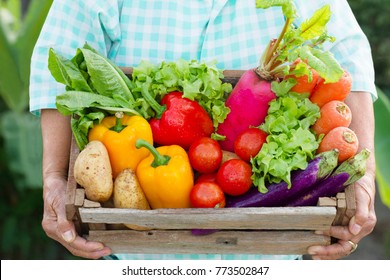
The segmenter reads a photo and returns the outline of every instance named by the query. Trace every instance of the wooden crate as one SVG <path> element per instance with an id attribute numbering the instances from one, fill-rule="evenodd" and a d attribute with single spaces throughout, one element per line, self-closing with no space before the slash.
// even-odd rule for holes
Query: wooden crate
<path id="1" fill-rule="evenodd" d="M 331 244 L 331 238 L 315 234 L 316 230 L 322 231 L 328 229 L 332 225 L 346 225 L 355 212 L 355 202 L 353 189 L 349 187 L 343 192 L 332 198 L 324 197 L 319 200 L 318 206 L 308 207 L 270 207 L 230 209 L 226 208 L 216 209 L 165 209 L 147 210 L 119 209 L 91 201 L 85 198 L 84 189 L 77 185 L 73 176 L 74 163 L 79 151 L 74 139 L 72 140 L 68 179 L 66 209 L 68 219 L 74 221 L 79 234 L 90 240 L 103 242 L 112 249 L 113 253 L 223 253 L 274 254 L 306 254 L 308 246 L 315 245 L 326 245 Z M 225 80 L 234 85 L 243 71 L 228 71 L 224 72 Z M 196 236 L 191 233 L 193 228 L 218 229 L 218 231 L 208 235 Z M 130 230 L 122 224 L 133 224 L 149 228 L 152 230 L 142 231 Z M 126 74 L 131 74 L 131 68 L 122 68 Z"/>

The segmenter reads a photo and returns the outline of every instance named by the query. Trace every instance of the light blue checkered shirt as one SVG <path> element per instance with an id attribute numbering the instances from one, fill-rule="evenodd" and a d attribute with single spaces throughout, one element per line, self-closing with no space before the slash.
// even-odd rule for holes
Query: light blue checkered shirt
<path id="1" fill-rule="evenodd" d="M 30 87 L 30 111 L 38 115 L 40 110 L 46 108 L 55 108 L 55 96 L 64 91 L 64 86 L 55 82 L 47 68 L 48 52 L 50 47 L 70 58 L 75 54 L 75 50 L 86 42 L 111 59 L 119 66 L 136 66 L 142 59 L 157 63 L 166 60 L 173 61 L 180 58 L 204 61 L 217 60 L 220 69 L 249 69 L 257 66 L 262 52 L 269 40 L 278 36 L 285 21 L 280 8 L 272 8 L 265 10 L 255 8 L 255 0 L 139 0 L 135 1 L 125 0 L 55 0 L 50 11 L 37 43 L 32 57 Z M 330 3 L 333 14 L 328 27 L 329 33 L 337 39 L 335 43 L 324 47 L 330 48 L 341 65 L 350 72 L 353 78 L 353 90 L 371 92 L 375 98 L 374 72 L 372 63 L 370 47 L 345 0 L 313 1 L 295 0 L 300 17 L 298 21 L 311 17 L 314 11 L 326 3 Z M 228 255 L 135 255 L 117 255 L 121 258 L 136 259 L 288 259 L 293 259 L 298 256 Z"/>

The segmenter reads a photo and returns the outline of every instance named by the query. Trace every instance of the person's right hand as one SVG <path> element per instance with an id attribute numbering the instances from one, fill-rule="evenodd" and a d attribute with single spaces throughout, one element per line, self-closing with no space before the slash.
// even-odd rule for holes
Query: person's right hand
<path id="1" fill-rule="evenodd" d="M 63 178 L 54 176 L 45 179 L 43 196 L 44 202 L 44 211 L 43 215 L 42 226 L 47 235 L 60 243 L 75 256 L 91 259 L 97 259 L 111 254 L 111 249 L 103 244 L 102 243 L 89 241 L 77 235 L 74 224 L 72 221 L 67 220 L 65 208 L 66 192 L 66 188 L 67 182 Z"/>

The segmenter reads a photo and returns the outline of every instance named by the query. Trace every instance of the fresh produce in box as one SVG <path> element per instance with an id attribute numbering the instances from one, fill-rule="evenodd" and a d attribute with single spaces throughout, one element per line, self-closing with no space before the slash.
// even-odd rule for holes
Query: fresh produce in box
<path id="1" fill-rule="evenodd" d="M 261 149 L 263 144 L 266 142 L 267 135 L 264 131 L 259 128 L 255 127 L 250 127 L 245 130 L 239 134 L 234 143 L 234 153 L 238 155 L 242 159 L 249 162 L 251 158 L 256 156 Z"/>
<path id="2" fill-rule="evenodd" d="M 150 143 L 153 144 L 152 130 L 147 120 L 139 116 L 129 116 L 118 113 L 114 116 L 106 116 L 101 122 L 90 129 L 88 136 L 89 141 L 97 140 L 102 142 L 107 149 L 109 155 L 114 179 L 122 171 L 127 168 L 135 170 L 140 161 L 145 158 L 151 153 L 146 149 L 137 149 L 135 145 L 137 139 L 141 138 Z"/>
<path id="3" fill-rule="evenodd" d="M 296 81 L 295 85 L 291 89 L 290 91 L 301 94 L 306 94 L 309 98 L 313 91 L 316 86 L 319 79 L 319 73 L 309 66 L 309 67 L 299 58 L 292 64 L 288 75 L 283 79 L 287 79 L 291 78 Z M 306 66 L 308 69 L 302 72 L 301 69 L 306 69 Z"/>
<path id="4" fill-rule="evenodd" d="M 121 70 L 86 44 L 70 61 L 51 51 L 49 67 L 55 79 L 67 86 L 67 92 L 57 97 L 57 109 L 65 115 L 70 115 L 73 134 L 81 151 L 86 147 L 88 142 L 101 141 L 107 149 L 112 170 L 111 181 L 122 182 L 123 198 L 116 202 L 114 206 L 141 209 L 172 208 L 205 207 L 223 207 L 222 194 L 226 196 L 226 207 L 250 207 L 281 206 L 310 197 L 311 204 L 321 193 L 317 186 L 340 182 L 340 190 L 353 180 L 340 180 L 346 174 L 336 167 L 357 158 L 358 139 L 348 127 L 351 119 L 350 112 L 343 101 L 350 91 L 351 81 L 349 73 L 342 68 L 330 53 L 322 49 L 321 44 L 335 40 L 327 34 L 326 25 L 331 15 L 329 6 L 325 5 L 299 26 L 292 25 L 297 13 L 292 1 L 281 1 L 257 0 L 256 8 L 268 8 L 281 5 L 286 20 L 285 25 L 279 37 L 270 41 L 262 56 L 258 67 L 244 72 L 233 90 L 230 84 L 222 82 L 222 71 L 214 65 L 192 61 L 161 62 L 158 66 L 145 61 L 134 67 L 131 78 L 126 77 Z M 111 77 L 108 83 L 102 82 L 104 77 Z M 123 112 L 125 116 L 119 117 L 117 112 Z"/>
<path id="5" fill-rule="evenodd" d="M 163 146 L 155 148 L 148 142 L 139 138 L 136 142 L 136 148 L 145 148 L 149 150 L 151 154 L 140 162 L 137 167 L 136 172 L 137 177 L 149 203 L 152 209 L 163 208 L 187 208 L 191 207 L 190 198 L 190 193 L 194 183 L 194 176 L 187 153 L 182 147 L 177 145 Z"/>
<path id="6" fill-rule="evenodd" d="M 160 103 L 166 106 L 166 109 L 160 117 L 153 118 L 149 121 L 152 130 L 154 142 L 160 145 L 178 145 L 186 149 L 198 138 L 211 136 L 214 130 L 212 121 L 210 117 L 203 107 L 201 107 L 198 103 L 187 98 L 183 98 L 183 93 L 179 92 L 172 92 L 165 95 Z"/>
<path id="7" fill-rule="evenodd" d="M 255 3 L 258 8 L 269 8 L 273 6 L 281 6 L 286 21 L 283 29 L 277 39 L 272 39 L 263 53 L 260 63 L 257 68 L 246 71 L 226 100 L 230 111 L 225 121 L 219 125 L 217 132 L 226 138 L 221 143 L 221 148 L 229 150 L 234 150 L 234 142 L 240 133 L 252 126 L 261 128 L 268 136 L 259 153 L 251 158 L 253 184 L 263 193 L 267 192 L 266 184 L 286 182 L 289 189 L 291 185 L 291 171 L 305 169 L 316 154 L 321 139 L 310 128 L 320 116 L 319 107 L 310 101 L 311 91 L 304 94 L 307 89 L 315 91 L 317 75 L 324 84 L 337 83 L 342 76 L 344 72 L 332 54 L 317 47 L 327 41 L 331 42 L 335 39 L 327 35 L 326 25 L 331 15 L 330 6 L 326 5 L 316 11 L 311 18 L 305 21 L 299 26 L 292 25 L 297 16 L 297 12 L 292 1 L 279 2 L 260 0 Z M 299 83 L 311 86 L 299 91 L 299 87 L 304 88 Z M 261 105 L 254 101 L 254 97 L 259 97 Z"/>
<path id="8" fill-rule="evenodd" d="M 295 71 L 295 75 L 304 74 L 308 74 L 312 68 L 323 78 L 325 82 L 336 82 L 342 76 L 342 71 L 339 65 L 331 54 L 314 47 L 333 39 L 326 34 L 326 26 L 331 14 L 329 6 L 327 5 L 315 12 L 312 18 L 304 22 L 300 26 L 293 28 L 292 24 L 297 15 L 294 4 L 290 1 L 286 1 L 282 4 L 264 0 L 266 1 L 256 1 L 256 8 L 269 8 L 273 6 L 282 6 L 284 15 L 286 19 L 285 25 L 278 39 L 271 40 L 261 59 L 259 67 L 247 70 L 240 79 L 226 101 L 230 111 L 226 119 L 218 128 L 218 134 L 226 137 L 221 143 L 221 147 L 226 150 L 233 151 L 234 141 L 241 132 L 250 126 L 259 126 L 264 120 L 267 115 L 268 107 L 269 102 L 277 97 L 276 93 L 271 87 L 271 81 L 277 81 L 284 78 L 289 72 L 291 65 L 299 58 L 306 63 L 300 63 L 299 71 Z"/>
<path id="9" fill-rule="evenodd" d="M 193 141 L 188 151 L 189 158 L 192 168 L 202 174 L 216 172 L 222 163 L 223 153 L 218 142 L 210 137 L 201 137 Z"/>
<path id="10" fill-rule="evenodd" d="M 223 75 L 222 70 L 217 68 L 215 61 L 205 62 L 201 62 L 194 60 L 187 61 L 182 59 L 172 62 L 168 62 L 164 61 L 157 65 L 151 63 L 143 60 L 138 66 L 134 67 L 132 75 L 132 81 L 134 85 L 132 89 L 133 94 L 137 95 L 150 94 L 156 101 L 160 102 L 165 95 L 171 92 L 178 91 L 183 93 L 183 97 L 196 102 L 205 109 L 211 118 L 215 129 L 217 128 L 220 123 L 224 121 L 229 110 L 225 104 L 226 96 L 233 89 L 231 84 L 222 82 Z"/>
<path id="11" fill-rule="evenodd" d="M 321 79 L 314 89 L 310 97 L 311 101 L 321 107 L 330 101 L 335 100 L 344 101 L 349 94 L 351 90 L 352 86 L 352 78 L 350 74 L 349 74 L 345 69 L 341 78 L 334 82 L 326 83 L 325 79 Z"/>
<path id="12" fill-rule="evenodd" d="M 85 193 L 87 198 L 93 201 L 101 202 L 105 202 L 109 200 L 112 194 L 113 190 L 112 170 L 109 157 L 108 152 L 104 144 L 99 141 L 90 141 L 87 145 L 79 154 L 75 160 L 74 169 L 74 177 L 77 183 L 85 189 Z"/>
<path id="13" fill-rule="evenodd" d="M 134 170 L 130 169 L 124 169 L 119 173 L 114 182 L 113 199 L 114 206 L 117 208 L 127 208 L 143 210 L 151 210 L 149 203 L 139 182 Z M 125 224 L 125 226 L 131 229 L 142 230 L 149 230 L 149 228 L 146 228 L 135 225 Z"/>
<path id="14" fill-rule="evenodd" d="M 359 145 L 357 136 L 352 130 L 346 127 L 340 126 L 329 131 L 324 137 L 321 142 L 317 152 L 321 152 L 326 151 L 333 149 L 338 149 L 339 151 L 338 162 L 341 163 L 346 160 L 352 157 L 356 154 Z"/>
<path id="15" fill-rule="evenodd" d="M 271 84 L 265 80 L 261 79 L 255 71 L 252 69 L 247 71 L 243 74 L 231 93 L 226 100 L 226 104 L 230 111 L 226 118 L 218 127 L 217 133 L 225 137 L 225 139 L 221 141 L 221 148 L 230 151 L 234 152 L 234 142 L 241 132 L 251 126 L 259 126 L 264 120 L 267 114 L 268 107 L 268 103 L 276 97 L 275 93 L 271 91 Z"/>
<path id="16" fill-rule="evenodd" d="M 216 183 L 217 181 L 217 173 L 215 172 L 213 173 L 209 173 L 199 174 L 195 180 L 195 185 L 196 183 L 207 182 L 212 182 Z"/>
<path id="17" fill-rule="evenodd" d="M 364 149 L 357 154 L 353 157 L 345 161 L 336 168 L 329 177 L 321 181 L 316 184 L 307 192 L 303 195 L 292 200 L 288 202 L 285 206 L 291 207 L 298 206 L 312 206 L 316 205 L 319 197 L 330 197 L 334 196 L 338 193 L 343 191 L 348 185 L 352 184 L 361 178 L 365 174 L 366 168 L 366 162 L 370 154 L 370 150 Z"/>
<path id="18" fill-rule="evenodd" d="M 199 208 L 221 208 L 225 207 L 226 202 L 225 195 L 223 191 L 219 185 L 215 182 L 200 182 L 195 184 L 190 193 L 190 199 L 192 207 Z"/>
<path id="19" fill-rule="evenodd" d="M 88 142 L 88 132 L 95 124 L 100 122 L 105 116 L 115 114 L 115 112 L 120 111 L 130 115 L 141 115 L 146 118 L 150 117 L 145 110 L 145 102 L 141 102 L 140 98 L 136 98 L 132 93 L 129 87 L 131 82 L 118 67 L 87 44 L 77 50 L 76 55 L 71 59 L 66 59 L 51 48 L 49 54 L 49 69 L 52 75 L 57 81 L 66 85 L 66 91 L 56 97 L 56 107 L 61 114 L 71 116 L 71 126 L 74 137 L 80 150 L 82 150 Z"/>
<path id="20" fill-rule="evenodd" d="M 352 114 L 350 109 L 348 105 L 341 101 L 336 100 L 332 100 L 321 107 L 320 112 L 320 116 L 311 128 L 316 134 L 318 137 L 322 134 L 326 134 L 334 128 L 341 126 L 345 127 L 349 127 L 352 120 Z"/>
<path id="21" fill-rule="evenodd" d="M 267 185 L 267 192 L 265 193 L 259 192 L 257 188 L 252 188 L 243 195 L 235 197 L 227 197 L 226 207 L 232 208 L 245 207 L 270 207 L 281 206 L 293 198 L 303 195 L 312 188 L 315 184 L 328 177 L 337 165 L 338 153 L 337 149 L 331 151 L 325 152 L 318 155 L 312 160 L 304 170 L 296 170 L 292 172 L 291 187 L 290 189 L 285 181 L 284 181 Z"/>
<path id="22" fill-rule="evenodd" d="M 221 187 L 225 194 L 236 196 L 242 195 L 248 191 L 252 185 L 252 178 L 251 180 L 252 173 L 250 164 L 240 159 L 230 159 L 222 164 L 218 170 L 216 179 L 219 186 Z"/>

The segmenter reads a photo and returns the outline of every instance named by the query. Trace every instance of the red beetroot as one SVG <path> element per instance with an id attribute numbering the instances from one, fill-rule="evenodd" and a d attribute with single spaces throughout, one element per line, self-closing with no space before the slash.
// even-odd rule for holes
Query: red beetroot
<path id="1" fill-rule="evenodd" d="M 226 137 L 225 140 L 220 142 L 221 149 L 233 152 L 234 150 L 234 142 L 240 133 L 251 126 L 258 126 L 265 121 L 264 120 L 267 115 L 270 101 L 276 98 L 276 96 L 271 90 L 271 83 L 262 79 L 253 68 L 245 72 L 241 77 L 226 101 L 226 105 L 230 110 L 230 112 L 222 124 L 219 125 L 217 133 Z"/>

